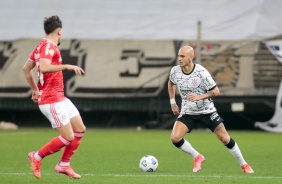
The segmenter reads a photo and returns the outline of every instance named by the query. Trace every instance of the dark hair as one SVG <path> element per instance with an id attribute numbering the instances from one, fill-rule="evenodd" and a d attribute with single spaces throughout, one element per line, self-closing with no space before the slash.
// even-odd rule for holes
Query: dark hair
<path id="1" fill-rule="evenodd" d="M 60 19 L 57 15 L 56 15 L 49 17 L 45 17 L 44 20 L 44 29 L 46 34 L 50 34 L 51 33 L 58 28 L 62 28 L 62 23 Z"/>

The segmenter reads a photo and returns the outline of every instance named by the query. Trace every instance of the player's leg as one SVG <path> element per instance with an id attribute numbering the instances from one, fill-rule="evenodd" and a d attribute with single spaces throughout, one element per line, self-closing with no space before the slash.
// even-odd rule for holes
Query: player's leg
<path id="1" fill-rule="evenodd" d="M 72 156 L 78 148 L 81 142 L 81 140 L 84 135 L 86 129 L 82 121 L 82 119 L 80 115 L 78 115 L 72 118 L 71 119 L 71 123 L 74 134 L 74 138 L 72 142 L 72 143 L 65 147 L 60 163 L 62 166 L 66 166 L 70 164 L 70 161 Z"/>
<path id="2" fill-rule="evenodd" d="M 192 146 L 188 141 L 184 139 L 185 134 L 190 131 L 189 130 L 188 127 L 183 123 L 180 121 L 176 121 L 174 125 L 173 129 L 171 133 L 171 140 L 174 145 L 181 150 L 191 155 L 194 159 L 193 158 L 194 165 L 193 172 L 196 172 L 200 170 L 201 169 L 201 165 L 205 159 L 203 155 L 202 155 L 192 147 Z"/>
<path id="3" fill-rule="evenodd" d="M 171 134 L 171 140 L 174 145 L 178 148 L 185 152 L 190 154 L 193 158 L 196 158 L 199 154 L 191 145 L 188 141 L 183 138 L 185 135 L 189 130 L 187 126 L 183 123 L 180 121 L 176 121 L 173 127 Z"/>
<path id="4" fill-rule="evenodd" d="M 250 166 L 246 162 L 243 157 L 241 152 L 237 144 L 229 135 L 225 128 L 224 124 L 222 123 L 220 123 L 214 130 L 215 133 L 218 138 L 228 149 L 231 154 L 236 158 L 244 172 L 248 173 L 252 173 L 254 172 Z"/>
<path id="5" fill-rule="evenodd" d="M 41 177 L 40 168 L 41 164 L 41 160 L 45 157 L 58 151 L 63 147 L 69 145 L 70 143 L 73 139 L 73 133 L 69 118 L 66 112 L 63 107 L 61 102 L 56 103 L 52 104 L 40 105 L 39 107 L 41 111 L 49 120 L 52 126 L 52 127 L 57 129 L 60 135 L 56 137 L 51 140 L 37 151 L 35 152 L 31 152 L 27 155 L 30 161 L 31 167 L 33 174 L 36 178 L 40 178 Z"/>
<path id="6" fill-rule="evenodd" d="M 70 119 L 67 112 L 63 102 L 59 102 L 52 104 L 40 105 L 40 109 L 44 115 L 48 118 L 51 123 L 52 127 L 56 129 L 59 132 L 60 136 L 54 138 L 48 143 L 39 150 L 38 151 L 38 156 L 42 159 L 46 156 L 54 153 L 58 151 L 63 147 L 68 145 L 72 142 L 74 138 L 74 134 L 70 123 Z"/>
<path id="7" fill-rule="evenodd" d="M 66 108 L 70 117 L 70 122 L 74 136 L 74 138 L 72 142 L 67 146 L 65 148 L 60 161 L 59 164 L 56 165 L 55 169 L 56 171 L 67 175 L 73 178 L 80 178 L 80 175 L 74 172 L 71 167 L 70 165 L 70 161 L 73 154 L 75 153 L 81 142 L 81 138 L 82 138 L 86 130 L 81 117 L 77 109 L 68 98 L 65 101 Z"/>
<path id="8" fill-rule="evenodd" d="M 35 155 L 36 158 L 40 159 L 40 160 L 49 155 L 57 152 L 63 147 L 68 146 L 72 141 L 74 136 L 72 131 L 71 124 L 69 123 L 65 125 L 63 125 L 60 127 L 56 128 L 60 135 L 59 136 L 54 138 L 41 148 L 39 149 Z M 38 154 L 38 158 L 37 156 Z"/>

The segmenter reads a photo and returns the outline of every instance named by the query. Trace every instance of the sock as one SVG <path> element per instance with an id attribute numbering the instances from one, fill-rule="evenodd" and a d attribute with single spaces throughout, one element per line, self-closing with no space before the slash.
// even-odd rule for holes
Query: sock
<path id="1" fill-rule="evenodd" d="M 60 165 L 65 166 L 69 165 L 70 161 L 72 156 L 79 146 L 81 142 L 81 138 L 83 137 L 84 133 L 85 132 L 75 132 L 74 135 L 74 140 L 67 146 L 65 148 L 61 158 Z"/>
<path id="2" fill-rule="evenodd" d="M 174 145 L 183 151 L 189 154 L 194 158 L 196 158 L 199 154 L 199 152 L 198 152 L 193 148 L 189 142 L 184 139 L 183 139 L 177 143 L 174 144 Z"/>
<path id="3" fill-rule="evenodd" d="M 63 167 L 68 166 L 70 165 L 70 162 L 64 162 L 60 161 L 59 164 L 61 166 L 65 166 Z"/>
<path id="4" fill-rule="evenodd" d="M 236 142 L 231 138 L 230 137 L 230 142 L 226 145 L 229 151 L 237 160 L 241 166 L 245 164 L 246 164 L 246 162 L 243 157 L 239 148 Z M 233 140 L 234 142 L 234 146 L 231 148 L 228 147 L 228 146 Z"/>
<path id="5" fill-rule="evenodd" d="M 39 161 L 43 160 L 42 159 L 38 154 L 38 152 L 35 152 L 34 154 L 34 158 Z"/>
<path id="6" fill-rule="evenodd" d="M 71 141 L 70 141 L 65 138 L 61 136 L 60 136 L 53 138 L 53 139 L 41 148 L 37 153 L 38 157 L 36 158 L 40 158 L 43 159 L 45 157 L 58 151 L 63 147 L 69 145 Z"/>

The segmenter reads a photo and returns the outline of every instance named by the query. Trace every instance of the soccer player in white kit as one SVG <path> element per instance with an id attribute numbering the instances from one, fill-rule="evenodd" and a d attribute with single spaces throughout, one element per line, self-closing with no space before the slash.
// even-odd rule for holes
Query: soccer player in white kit
<path id="1" fill-rule="evenodd" d="M 219 89 L 208 71 L 201 65 L 193 63 L 194 51 L 191 46 L 186 45 L 181 48 L 178 53 L 178 59 L 179 65 L 172 67 L 169 78 L 168 85 L 168 89 L 170 100 L 171 108 L 174 114 L 178 116 L 171 133 L 171 141 L 176 147 L 189 154 L 193 157 L 194 167 L 192 172 L 198 172 L 201 168 L 202 163 L 205 161 L 205 157 L 192 147 L 188 141 L 184 139 L 185 134 L 191 132 L 193 128 L 199 124 L 208 127 L 228 149 L 233 156 L 237 159 L 242 169 L 246 173 L 254 173 L 253 169 L 250 166 L 244 159 L 236 142 L 231 138 L 226 130 L 222 119 L 217 112 L 217 111 L 211 98 L 220 95 Z M 175 98 L 176 86 L 179 91 L 182 100 L 181 107 L 181 112 L 179 108 L 176 103 Z"/>
<path id="2" fill-rule="evenodd" d="M 62 148 L 64 149 L 60 162 L 55 167 L 55 171 L 66 175 L 72 178 L 79 179 L 81 176 L 73 171 L 72 167 L 70 165 L 70 161 L 72 156 L 77 149 L 86 130 L 83 122 L 78 110 L 70 100 L 64 96 L 64 92 L 63 75 L 62 70 L 73 70 L 76 75 L 82 75 L 85 71 L 81 68 L 74 65 L 62 64 L 62 60 L 60 52 L 57 47 L 60 43 L 62 32 L 62 23 L 58 15 L 44 18 L 44 28 L 46 36 L 35 48 L 28 59 L 23 68 L 26 79 L 32 90 L 32 100 L 36 103 L 38 103 L 40 111 L 45 115 L 50 122 L 52 127 L 58 131 L 59 136 L 54 138 L 37 151 L 31 152 L 28 155 L 32 172 L 35 177 L 39 179 L 41 176 L 40 168 L 43 158 L 58 151 Z M 36 67 L 38 76 L 38 81 L 37 86 L 32 75 L 32 69 Z"/>

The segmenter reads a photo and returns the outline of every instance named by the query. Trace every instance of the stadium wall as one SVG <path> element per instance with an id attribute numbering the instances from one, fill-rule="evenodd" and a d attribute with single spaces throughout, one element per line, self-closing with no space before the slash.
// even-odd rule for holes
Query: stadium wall
<path id="1" fill-rule="evenodd" d="M 166 85 L 171 67 L 177 64 L 177 52 L 180 47 L 187 44 L 191 45 L 196 49 L 197 45 L 195 41 L 179 40 L 172 41 L 166 40 L 63 40 L 60 48 L 64 63 L 79 65 L 86 71 L 85 75 L 77 78 L 72 72 L 64 71 L 66 96 L 72 99 L 81 112 L 86 123 L 90 126 L 145 126 L 151 128 L 170 128 L 175 119 L 171 114 Z M 271 117 L 274 111 L 276 94 L 282 77 L 282 66 L 268 50 L 263 42 L 257 41 L 213 41 L 211 42 L 203 42 L 201 48 L 201 64 L 207 68 L 213 76 L 221 90 L 221 97 L 214 99 L 219 110 L 226 122 L 228 127 L 235 129 L 253 129 L 253 123 L 258 120 L 262 121 Z M 22 72 L 22 68 L 32 50 L 40 40 L 32 39 L 22 39 L 9 42 L 0 42 L 0 104 L 1 120 L 8 121 L 13 121 L 21 125 L 49 125 L 46 119 L 40 113 L 36 105 L 30 100 L 31 92 Z"/>

